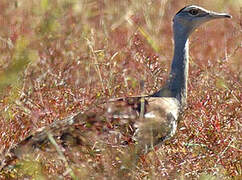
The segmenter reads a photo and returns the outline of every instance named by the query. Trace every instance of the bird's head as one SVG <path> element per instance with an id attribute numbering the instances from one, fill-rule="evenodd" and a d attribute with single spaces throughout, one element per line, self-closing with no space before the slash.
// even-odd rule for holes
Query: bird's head
<path id="1" fill-rule="evenodd" d="M 181 33 L 186 33 L 183 35 L 185 35 L 189 36 L 198 26 L 206 22 L 215 19 L 226 18 L 230 18 L 232 17 L 228 14 L 224 13 L 218 13 L 210 11 L 207 10 L 198 6 L 192 5 L 182 8 L 180 11 L 179 10 L 173 19 L 173 25 L 174 31 L 178 32 L 181 31 Z"/>

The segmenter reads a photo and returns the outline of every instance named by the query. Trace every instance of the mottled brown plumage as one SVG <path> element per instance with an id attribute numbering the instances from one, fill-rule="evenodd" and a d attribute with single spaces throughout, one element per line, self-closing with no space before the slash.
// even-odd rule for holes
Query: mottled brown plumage
<path id="1" fill-rule="evenodd" d="M 177 125 L 177 121 L 179 114 L 179 102 L 176 98 L 166 97 L 161 98 L 144 96 L 145 97 L 132 97 L 113 99 L 108 102 L 107 115 L 108 118 L 114 120 L 119 120 L 121 124 L 133 122 L 134 129 L 137 129 L 134 135 L 134 139 L 138 141 L 138 143 L 143 143 L 148 146 L 152 145 L 153 146 L 173 136 L 175 132 Z"/>

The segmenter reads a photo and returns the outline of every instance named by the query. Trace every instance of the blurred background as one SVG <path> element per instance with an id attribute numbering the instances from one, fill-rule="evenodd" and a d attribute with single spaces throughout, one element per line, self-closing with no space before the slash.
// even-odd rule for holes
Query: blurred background
<path id="1" fill-rule="evenodd" d="M 109 158 L 106 153 L 80 160 L 79 164 L 69 164 L 77 178 L 101 178 L 120 179 L 124 178 L 143 179 L 181 178 L 209 179 L 228 178 L 241 179 L 241 90 L 242 66 L 241 61 L 242 53 L 241 49 L 242 31 L 242 0 L 236 0 L 133 0 L 31 0 L 0 0 L 0 6 L 0 125 L 0 152 L 2 157 L 14 144 L 19 142 L 37 129 L 46 126 L 57 119 L 61 119 L 80 111 L 90 110 L 91 105 L 104 102 L 109 98 L 153 93 L 165 83 L 170 67 L 173 51 L 172 19 L 176 12 L 187 5 L 194 4 L 218 12 L 226 12 L 232 15 L 232 19 L 218 20 L 207 23 L 194 32 L 190 39 L 190 59 L 188 103 L 188 107 L 183 115 L 177 135 L 169 142 L 163 145 L 156 151 L 145 156 L 134 169 L 121 172 L 120 168 L 124 166 L 122 159 L 115 156 L 106 161 L 100 160 Z M 44 161 L 38 160 L 30 171 L 28 165 L 11 173 L 4 171 L 0 173 L 0 178 L 23 178 L 27 173 L 28 177 L 45 179 L 57 177 L 68 178 L 73 177 L 66 173 L 65 166 L 57 165 L 51 160 L 45 159 Z M 88 159 L 92 159 L 89 163 L 83 162 Z"/>

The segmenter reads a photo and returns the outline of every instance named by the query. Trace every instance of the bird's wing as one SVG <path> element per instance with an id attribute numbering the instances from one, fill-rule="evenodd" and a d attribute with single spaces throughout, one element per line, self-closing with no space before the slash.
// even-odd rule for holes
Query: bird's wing
<path id="1" fill-rule="evenodd" d="M 179 102 L 175 98 L 167 97 L 149 97 L 145 96 L 143 97 L 130 97 L 114 99 L 108 102 L 107 107 L 107 116 L 109 120 L 114 121 L 119 121 L 120 124 L 128 124 L 132 126 L 135 131 L 134 133 L 134 137 L 137 141 L 149 146 L 158 144 L 166 139 L 168 139 L 174 135 L 177 127 L 177 123 L 179 114 Z"/>
<path id="2" fill-rule="evenodd" d="M 179 113 L 179 102 L 174 98 L 166 97 L 168 98 L 162 97 L 161 98 L 155 97 L 151 97 L 146 99 L 147 103 L 145 110 L 146 109 L 143 120 L 142 121 L 138 121 L 137 125 L 138 129 L 138 134 L 137 136 L 140 141 L 144 143 L 148 144 L 148 146 L 156 145 L 171 137 L 175 134 L 177 126 L 178 119 Z"/>
<path id="3" fill-rule="evenodd" d="M 29 152 L 45 151 L 49 152 L 53 151 L 53 146 L 50 146 L 50 135 L 52 135 L 59 145 L 60 145 L 64 148 L 81 147 L 93 149 L 93 144 L 100 142 L 115 146 L 119 144 L 123 145 L 123 143 L 133 143 L 133 137 L 135 137 L 138 142 L 142 142 L 142 148 L 146 145 L 150 146 L 151 144 L 155 145 L 167 138 L 171 137 L 174 133 L 176 128 L 176 122 L 178 115 L 178 102 L 173 98 L 169 98 L 145 97 L 139 96 L 141 97 L 133 97 L 112 99 L 104 105 L 96 108 L 89 112 L 82 113 L 82 112 L 62 120 L 58 120 L 54 122 L 47 127 L 39 129 L 6 153 L 7 155 L 0 165 L 0 169 L 11 162 L 13 160 L 21 157 Z"/>

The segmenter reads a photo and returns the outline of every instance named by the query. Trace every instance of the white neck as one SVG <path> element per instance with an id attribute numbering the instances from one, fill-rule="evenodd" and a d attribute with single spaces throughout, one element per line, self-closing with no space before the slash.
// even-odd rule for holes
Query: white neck
<path id="1" fill-rule="evenodd" d="M 171 96 L 177 98 L 181 104 L 181 105 L 185 105 L 186 104 L 187 92 L 187 82 L 188 78 L 189 60 L 188 55 L 189 45 L 189 41 L 187 35 L 183 34 L 182 35 L 180 30 L 178 33 L 174 31 L 174 44 L 175 42 L 174 54 L 171 69 L 169 80 L 167 84 L 167 86 L 170 92 L 171 92 Z"/>
<path id="2" fill-rule="evenodd" d="M 159 97 L 173 97 L 177 99 L 182 107 L 186 104 L 187 92 L 187 84 L 188 76 L 189 60 L 188 56 L 189 42 L 188 37 L 190 33 L 178 23 L 174 23 L 173 27 L 174 33 L 174 53 L 173 58 L 170 75 L 169 74 L 169 79 L 166 84 L 166 86 L 152 96 Z"/>

